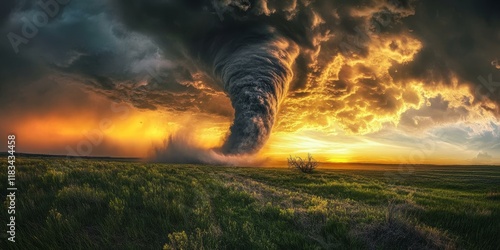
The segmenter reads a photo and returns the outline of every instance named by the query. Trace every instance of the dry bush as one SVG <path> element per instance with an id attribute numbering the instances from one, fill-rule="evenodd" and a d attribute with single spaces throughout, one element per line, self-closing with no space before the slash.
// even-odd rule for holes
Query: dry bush
<path id="1" fill-rule="evenodd" d="M 319 164 L 312 156 L 311 154 L 308 154 L 308 158 L 305 160 L 300 157 L 292 157 L 291 154 L 288 160 L 288 167 L 291 168 L 297 169 L 304 173 L 311 173 Z"/>

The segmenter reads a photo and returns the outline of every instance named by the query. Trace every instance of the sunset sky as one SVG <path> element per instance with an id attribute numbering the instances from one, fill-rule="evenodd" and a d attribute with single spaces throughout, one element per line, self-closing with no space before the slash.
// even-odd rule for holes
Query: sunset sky
<path id="1" fill-rule="evenodd" d="M 209 152 L 215 148 L 237 145 L 243 149 L 227 157 L 239 157 L 240 152 L 250 152 L 247 157 L 281 162 L 289 155 L 313 154 L 317 160 L 328 162 L 350 162 L 430 164 L 500 164 L 500 14 L 500 4 L 494 1 L 330 0 L 227 0 L 221 1 L 135 0 L 48 1 L 51 5 L 41 5 L 34 1 L 7 0 L 0 3 L 0 94 L 0 136 L 16 135 L 16 150 L 20 152 L 67 155 L 133 157 L 151 157 L 162 152 L 169 137 L 180 151 Z M 271 127 L 268 133 L 260 131 L 256 144 L 231 143 L 229 128 L 233 123 L 235 101 L 243 111 L 257 100 L 264 109 L 262 121 L 254 117 L 237 116 L 260 129 Z M 238 78 L 267 83 L 269 76 L 274 86 L 254 87 L 257 96 L 243 96 L 248 89 L 239 90 Z"/>

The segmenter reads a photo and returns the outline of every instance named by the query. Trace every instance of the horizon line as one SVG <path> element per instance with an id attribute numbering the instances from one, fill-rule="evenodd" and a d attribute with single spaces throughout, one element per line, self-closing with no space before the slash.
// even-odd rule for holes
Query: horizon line
<path id="1" fill-rule="evenodd" d="M 406 163 L 386 163 L 364 162 L 324 162 L 318 161 L 322 164 L 343 165 L 378 165 L 393 166 L 397 165 L 404 166 L 483 166 L 500 167 L 500 165 L 494 164 L 482 164 L 478 163 L 472 164 L 443 164 L 421 163 L 414 164 Z M 91 159 L 130 160 L 143 160 L 148 158 L 146 157 L 134 157 L 112 156 L 89 156 L 71 155 L 49 154 L 37 153 L 15 152 L 14 155 L 17 156 L 42 157 L 65 158 L 77 159 L 78 158 L 87 159 Z M 268 161 L 271 163 L 286 163 L 286 161 Z M 1 151 L 0 155 L 9 155 L 8 151 Z"/>

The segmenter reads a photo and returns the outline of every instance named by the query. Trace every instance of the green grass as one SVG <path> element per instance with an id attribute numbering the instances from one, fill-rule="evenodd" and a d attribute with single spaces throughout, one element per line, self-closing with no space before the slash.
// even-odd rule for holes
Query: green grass
<path id="1" fill-rule="evenodd" d="M 1 232 L 1 249 L 315 249 L 500 249 L 500 167 L 417 167 L 412 171 L 399 171 L 397 167 L 387 170 L 350 170 L 320 169 L 309 175 L 287 169 L 228 167 L 193 165 L 153 164 L 136 162 L 56 159 L 52 158 L 25 158 L 17 161 L 16 243 L 6 242 L 6 226 Z M 0 212 L 1 224 L 7 224 L 7 201 Z M 6 194 L 6 181 L 2 181 L 0 187 L 2 194 Z M 1 171 L 0 180 L 7 180 L 6 171 Z"/>

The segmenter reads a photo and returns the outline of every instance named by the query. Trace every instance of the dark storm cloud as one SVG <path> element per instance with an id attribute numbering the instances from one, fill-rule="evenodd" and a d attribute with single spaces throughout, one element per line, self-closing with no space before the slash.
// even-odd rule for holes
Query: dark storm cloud
<path id="1" fill-rule="evenodd" d="M 471 84 L 471 89 L 479 100 L 488 98 L 500 103 L 500 83 L 500 70 L 493 65 L 500 57 L 500 7 L 500 2 L 496 1 L 423 1 L 416 3 L 415 14 L 404 20 L 406 25 L 423 44 L 423 48 L 413 61 L 407 64 L 395 66 L 397 73 L 393 72 L 393 77 L 404 82 L 411 78 L 420 80 L 427 84 L 432 85 L 442 84 L 451 85 L 453 76 L 457 76 L 459 81 Z M 487 81 L 480 81 L 481 76 Z M 491 75 L 492 82 L 487 79 Z"/>
<path id="2" fill-rule="evenodd" d="M 198 88 L 194 88 L 188 84 L 196 80 L 206 80 L 202 77 L 193 78 L 192 73 L 165 58 L 160 48 L 147 37 L 138 33 L 132 32 L 116 18 L 108 1 L 68 1 L 67 5 L 54 1 L 43 1 L 52 5 L 50 14 L 36 1 L 20 1 L 13 3 L 8 1 L 1 3 L 2 14 L 0 50 L 2 56 L 0 60 L 0 87 L 7 96 L 13 96 L 16 91 L 32 91 L 29 86 L 32 82 L 50 78 L 46 83 L 48 89 L 55 86 L 51 81 L 79 82 L 92 90 L 103 93 L 118 101 L 128 101 L 140 108 L 153 109 L 166 106 L 174 110 L 180 110 L 184 107 L 170 104 L 175 103 L 172 99 L 165 100 L 161 95 L 156 99 L 150 93 L 164 92 L 186 96 L 209 95 Z M 36 19 L 44 16 L 49 17 L 47 23 L 40 26 L 35 25 Z M 9 33 L 27 40 L 26 43 L 19 40 L 9 40 Z M 29 38 L 23 33 L 26 29 L 35 35 Z M 30 31 L 31 27 L 36 27 L 36 32 Z M 199 98 L 208 101 L 210 98 Z M 3 97 L 1 101 L 8 102 Z M 147 88 L 140 87 L 147 84 Z"/>

